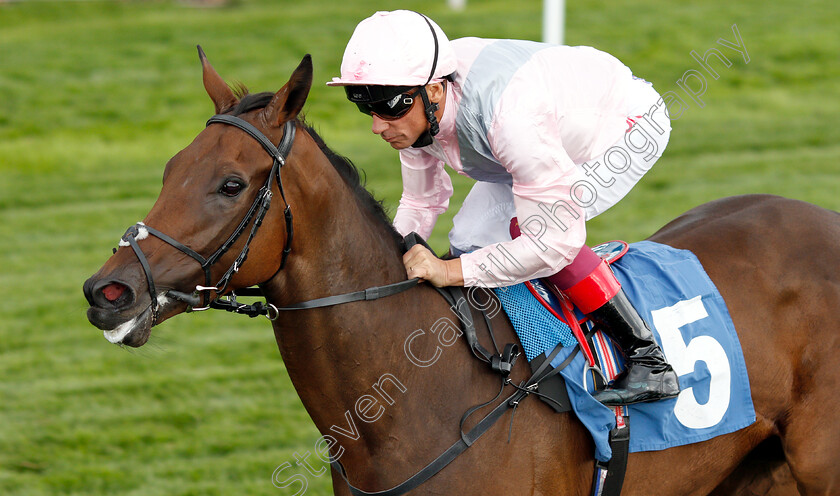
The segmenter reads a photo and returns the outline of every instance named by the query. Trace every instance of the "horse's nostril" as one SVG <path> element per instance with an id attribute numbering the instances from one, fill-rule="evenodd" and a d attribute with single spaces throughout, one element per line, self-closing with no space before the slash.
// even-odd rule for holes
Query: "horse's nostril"
<path id="1" fill-rule="evenodd" d="M 127 289 L 125 285 L 118 283 L 112 283 L 101 290 L 104 296 L 109 302 L 113 302 L 119 298 L 125 291 Z"/>
<path id="2" fill-rule="evenodd" d="M 92 306 L 103 308 L 117 308 L 131 306 L 134 302 L 135 296 L 133 290 L 127 285 L 121 282 L 110 280 L 85 283 L 85 294 Z"/>

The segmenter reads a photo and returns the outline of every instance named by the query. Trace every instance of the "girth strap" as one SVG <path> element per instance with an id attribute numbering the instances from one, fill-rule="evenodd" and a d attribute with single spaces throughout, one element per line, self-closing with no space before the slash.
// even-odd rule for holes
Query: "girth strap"
<path id="1" fill-rule="evenodd" d="M 612 458 L 606 462 L 596 461 L 595 470 L 591 492 L 591 496 L 620 496 L 625 476 L 629 454 L 630 433 L 629 418 L 626 414 L 626 407 L 617 407 L 615 412 L 617 423 L 617 427 L 610 431 L 609 442 L 612 452 Z"/>

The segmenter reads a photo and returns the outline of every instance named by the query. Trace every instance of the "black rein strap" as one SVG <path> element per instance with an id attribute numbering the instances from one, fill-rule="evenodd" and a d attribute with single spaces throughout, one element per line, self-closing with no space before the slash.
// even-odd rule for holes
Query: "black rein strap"
<path id="1" fill-rule="evenodd" d="M 275 307 L 276 310 L 285 311 L 318 308 L 359 301 L 363 301 L 374 300 L 396 294 L 412 288 L 418 284 L 420 280 L 416 278 L 411 279 L 387 285 L 368 288 L 363 290 L 305 301 L 285 307 Z"/>
<path id="2" fill-rule="evenodd" d="M 369 301 L 397 294 L 417 286 L 420 281 L 418 277 L 386 285 L 374 287 L 352 292 L 309 300 L 282 307 L 260 302 L 250 305 L 237 302 L 235 297 L 242 296 L 264 297 L 262 291 L 257 287 L 239 289 L 228 299 L 215 299 L 208 307 L 246 315 L 253 317 L 264 315 L 271 320 L 275 320 L 281 311 L 290 311 L 319 308 L 359 301 Z M 417 234 L 412 232 L 404 240 L 406 251 L 414 245 L 420 243 L 432 250 Z M 179 293 L 178 298 L 196 307 L 197 298 Z M 490 354 L 486 353 L 485 361 L 490 361 Z M 446 299 L 450 298 L 445 292 L 441 292 Z M 474 326 L 471 333 L 475 334 Z"/>
<path id="3" fill-rule="evenodd" d="M 262 291 L 257 287 L 245 288 L 237 290 L 228 298 L 218 298 L 210 302 L 208 308 L 221 310 L 256 317 L 262 315 L 272 320 L 276 319 L 281 311 L 290 311 L 320 308 L 358 301 L 370 301 L 397 294 L 417 286 L 421 280 L 415 278 L 395 283 L 337 295 L 329 296 L 301 302 L 284 307 L 278 307 L 272 304 L 267 304 L 260 302 L 252 304 L 241 303 L 236 300 L 236 296 L 255 297 L 264 297 Z M 196 296 L 177 293 L 176 297 L 192 306 L 200 305 L 200 299 Z M 167 294 L 173 294 L 172 290 Z"/>

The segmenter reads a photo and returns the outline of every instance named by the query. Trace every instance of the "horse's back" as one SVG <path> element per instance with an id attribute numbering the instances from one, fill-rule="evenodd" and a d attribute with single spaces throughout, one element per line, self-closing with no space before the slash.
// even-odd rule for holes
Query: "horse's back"
<path id="1" fill-rule="evenodd" d="M 840 432 L 832 415 L 840 408 L 840 397 L 834 391 L 840 384 L 840 370 L 835 358 L 840 352 L 840 320 L 835 312 L 840 308 L 840 274 L 834 264 L 840 257 L 840 214 L 808 203 L 770 195 L 747 195 L 717 200 L 690 210 L 655 233 L 649 240 L 692 251 L 698 258 L 724 298 L 738 333 L 746 361 L 757 418 L 752 430 L 763 435 L 777 435 L 781 438 L 785 456 L 804 494 L 836 494 L 840 489 Z"/>
<path id="2" fill-rule="evenodd" d="M 695 251 L 698 255 L 724 253 L 736 258 L 739 250 L 746 248 L 754 250 L 756 255 L 763 251 L 779 251 L 786 246 L 797 249 L 802 242 L 824 244 L 828 246 L 812 247 L 821 250 L 840 251 L 840 214 L 809 203 L 773 195 L 744 195 L 724 198 L 701 205 L 676 218 L 651 236 L 650 240 Z M 742 251 L 741 255 L 749 255 Z"/>

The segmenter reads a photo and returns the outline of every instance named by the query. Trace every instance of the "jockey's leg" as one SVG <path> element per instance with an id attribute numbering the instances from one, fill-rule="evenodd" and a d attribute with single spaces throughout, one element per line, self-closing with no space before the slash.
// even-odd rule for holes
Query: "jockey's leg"
<path id="1" fill-rule="evenodd" d="M 605 389 L 594 393 L 595 399 L 608 406 L 651 401 L 677 396 L 679 392 L 678 377 L 666 360 L 649 327 L 626 296 L 608 264 L 599 257 L 586 245 L 571 264 L 547 280 L 564 293 L 580 310 L 586 314 L 614 341 L 620 346 L 626 357 L 626 371 Z"/>

